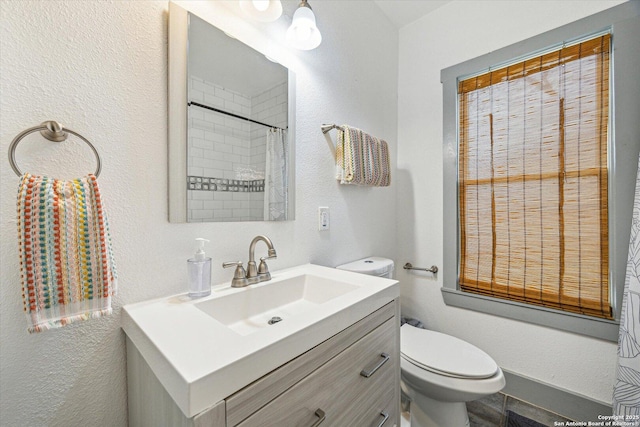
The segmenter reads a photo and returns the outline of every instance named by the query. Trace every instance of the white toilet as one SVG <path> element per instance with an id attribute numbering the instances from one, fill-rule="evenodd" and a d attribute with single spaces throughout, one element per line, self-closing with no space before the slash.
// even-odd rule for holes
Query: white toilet
<path id="1" fill-rule="evenodd" d="M 412 427 L 461 427 L 470 426 L 465 402 L 475 400 L 500 391 L 505 385 L 505 379 L 502 371 L 490 356 L 473 345 L 455 337 L 405 324 L 401 328 L 401 386 L 403 391 L 411 400 L 410 418 Z M 393 277 L 393 261 L 385 258 L 372 257 L 336 267 L 340 269 L 391 278 Z"/>

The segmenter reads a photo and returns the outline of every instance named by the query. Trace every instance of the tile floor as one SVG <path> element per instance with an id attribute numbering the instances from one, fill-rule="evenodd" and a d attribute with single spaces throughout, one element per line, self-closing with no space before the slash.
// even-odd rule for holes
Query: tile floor
<path id="1" fill-rule="evenodd" d="M 553 426 L 555 421 L 570 421 L 569 419 L 535 406 L 502 393 L 497 393 L 479 400 L 467 403 L 467 405 L 471 427 L 510 427 L 514 424 L 507 425 L 507 420 L 506 415 L 507 411 L 511 411 L 523 416 L 544 426 Z M 410 427 L 409 414 L 407 412 L 403 412 L 401 418 L 401 427 Z"/>
<path id="2" fill-rule="evenodd" d="M 468 402 L 467 405 L 471 427 L 507 427 L 507 421 L 506 414 L 508 410 L 530 419 L 545 426 L 553 426 L 555 421 L 571 421 L 567 418 L 502 393 L 497 393 L 476 401 Z"/>

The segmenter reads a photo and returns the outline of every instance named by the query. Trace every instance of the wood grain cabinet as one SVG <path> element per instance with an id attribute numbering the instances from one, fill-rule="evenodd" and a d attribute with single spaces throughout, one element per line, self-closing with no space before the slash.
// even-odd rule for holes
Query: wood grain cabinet
<path id="1" fill-rule="evenodd" d="M 157 426 L 161 425 L 209 427 L 296 427 L 331 427 L 391 427 L 399 424 L 399 398 L 400 366 L 398 301 L 393 301 L 329 339 L 257 380 L 205 411 L 190 419 L 186 418 L 163 390 L 158 390 L 158 396 L 142 395 L 138 390 L 162 387 L 131 342 L 127 341 L 129 396 L 129 417 L 131 426 Z"/>

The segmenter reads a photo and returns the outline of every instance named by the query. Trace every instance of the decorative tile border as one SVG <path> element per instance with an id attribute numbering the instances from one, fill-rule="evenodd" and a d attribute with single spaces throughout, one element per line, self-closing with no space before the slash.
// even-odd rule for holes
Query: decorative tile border
<path id="1" fill-rule="evenodd" d="M 264 179 L 256 180 L 241 180 L 217 178 L 193 176 L 187 176 L 187 190 L 237 192 L 264 192 Z"/>

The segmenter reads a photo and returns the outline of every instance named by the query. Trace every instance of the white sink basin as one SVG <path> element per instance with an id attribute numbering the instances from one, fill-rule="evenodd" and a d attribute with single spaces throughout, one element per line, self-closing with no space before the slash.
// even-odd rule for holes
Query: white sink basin
<path id="1" fill-rule="evenodd" d="M 244 292 L 238 292 L 195 303 L 196 307 L 240 335 L 247 335 L 282 322 L 296 322 L 298 316 L 303 316 L 317 306 L 361 287 L 351 283 L 328 279 L 320 276 L 309 274 L 302 274 L 293 277 L 271 282 L 263 282 L 263 286 L 243 288 Z"/>
<path id="2" fill-rule="evenodd" d="M 292 359 L 314 347 L 400 296 L 397 281 L 308 264 L 274 272 L 271 280 L 243 288 L 232 288 L 229 283 L 213 287 L 211 296 L 199 299 L 191 299 L 184 294 L 123 306 L 122 328 L 169 394 L 188 418 L 194 416 Z M 268 321 L 276 315 L 282 320 L 269 326 Z"/>

